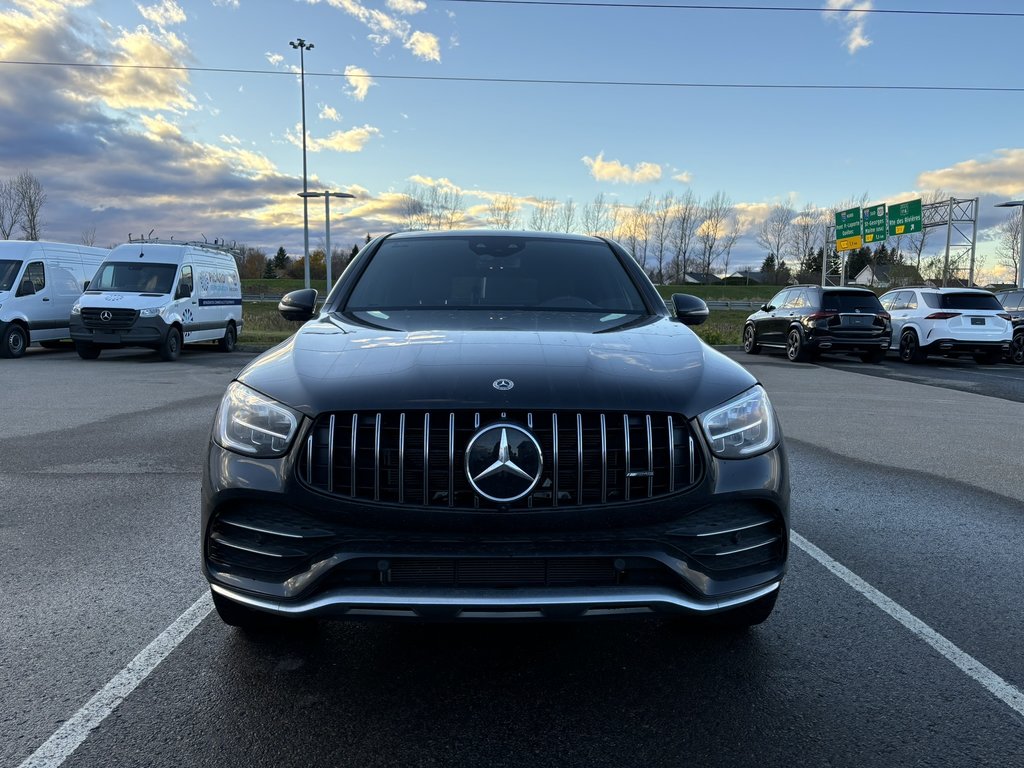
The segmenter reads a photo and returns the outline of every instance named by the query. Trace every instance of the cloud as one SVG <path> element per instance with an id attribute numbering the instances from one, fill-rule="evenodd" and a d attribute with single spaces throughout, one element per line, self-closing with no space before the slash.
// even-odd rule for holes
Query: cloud
<path id="1" fill-rule="evenodd" d="M 861 49 L 871 45 L 871 40 L 865 35 L 865 28 L 867 17 L 864 11 L 873 9 L 873 0 L 827 0 L 826 9 L 833 10 L 839 10 L 850 9 L 846 14 L 829 13 L 825 16 L 831 20 L 837 20 L 849 29 L 844 43 L 851 56 Z"/>
<path id="2" fill-rule="evenodd" d="M 441 58 L 438 38 L 433 34 L 420 31 L 414 31 L 403 46 L 412 51 L 414 55 L 423 60 L 440 62 Z"/>
<path id="3" fill-rule="evenodd" d="M 266 51 L 265 56 L 267 60 L 271 65 L 276 66 L 280 65 L 284 60 L 284 56 L 280 54 L 267 52 Z"/>
<path id="4" fill-rule="evenodd" d="M 313 138 L 307 130 L 306 147 L 309 152 L 331 151 L 352 153 L 361 151 L 372 138 L 380 134 L 380 130 L 374 126 L 365 125 L 345 131 L 336 131 L 321 139 Z M 294 129 L 286 131 L 286 139 L 291 143 L 298 146 L 302 144 L 301 124 L 297 124 Z"/>
<path id="5" fill-rule="evenodd" d="M 240 0 L 211 0 L 214 6 L 228 7 L 234 9 L 239 8 Z"/>
<path id="6" fill-rule="evenodd" d="M 641 162 L 632 168 L 616 160 L 605 161 L 601 151 L 595 159 L 585 155 L 582 160 L 590 169 L 592 177 L 600 181 L 609 181 L 613 183 L 625 183 L 629 184 L 646 183 L 659 180 L 662 174 L 662 170 L 660 165 L 648 162 Z"/>
<path id="7" fill-rule="evenodd" d="M 345 75 L 349 88 L 348 93 L 356 100 L 361 102 L 366 98 L 369 88 L 375 84 L 370 76 L 368 71 L 360 67 L 352 65 L 348 65 L 345 69 Z"/>
<path id="8" fill-rule="evenodd" d="M 184 23 L 187 19 L 185 12 L 174 0 L 163 0 L 159 4 L 150 6 L 136 5 L 137 9 L 146 20 L 163 28 L 178 24 Z"/>
<path id="9" fill-rule="evenodd" d="M 943 189 L 960 196 L 996 195 L 1008 198 L 1018 198 L 1024 194 L 1024 149 L 1020 148 L 997 149 L 991 157 L 980 159 L 971 159 L 957 163 L 949 167 L 924 172 L 919 175 L 917 182 L 919 189 Z"/>
<path id="10" fill-rule="evenodd" d="M 683 171 L 679 173 L 672 176 L 672 179 L 680 182 L 686 184 L 690 184 L 693 179 L 693 174 L 688 171 Z"/>
<path id="11" fill-rule="evenodd" d="M 219 138 L 225 143 L 230 145 L 237 146 L 241 144 L 241 140 L 237 137 L 233 135 L 229 134 L 221 134 Z"/>
<path id="12" fill-rule="evenodd" d="M 325 104 L 320 106 L 319 118 L 336 122 L 340 122 L 341 117 L 337 110 Z"/>
<path id="13" fill-rule="evenodd" d="M 387 6 L 391 9 L 399 13 L 410 15 L 423 11 L 427 7 L 426 3 L 419 0 L 387 0 Z"/>

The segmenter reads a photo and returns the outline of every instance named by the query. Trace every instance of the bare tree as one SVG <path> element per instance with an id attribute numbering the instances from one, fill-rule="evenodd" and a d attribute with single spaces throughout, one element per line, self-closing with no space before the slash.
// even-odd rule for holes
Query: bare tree
<path id="1" fill-rule="evenodd" d="M 720 240 L 726 233 L 726 227 L 727 221 L 732 212 L 732 203 L 724 192 L 718 191 L 700 206 L 700 215 L 701 223 L 695 232 L 699 246 L 700 268 L 705 275 L 711 274 L 720 252 Z"/>
<path id="2" fill-rule="evenodd" d="M 48 198 L 38 179 L 31 172 L 25 171 L 17 176 L 14 182 L 21 205 L 21 219 L 20 224 L 26 240 L 39 240 L 42 233 L 43 223 L 40 217 L 42 208 Z"/>
<path id="3" fill-rule="evenodd" d="M 558 209 L 558 227 L 559 231 L 567 233 L 574 231 L 576 224 L 577 217 L 576 212 L 576 204 L 570 196 Z"/>
<path id="4" fill-rule="evenodd" d="M 671 247 L 673 215 L 676 204 L 674 195 L 671 191 L 654 201 L 650 216 L 653 247 L 652 279 L 657 283 L 666 283 L 668 275 L 671 271 L 671 262 L 666 266 L 666 260 L 670 253 Z"/>
<path id="5" fill-rule="evenodd" d="M 756 233 L 756 241 L 770 254 L 775 256 L 777 263 L 783 260 L 792 246 L 792 231 L 793 223 L 796 213 L 788 203 L 778 203 L 772 207 Z"/>
<path id="6" fill-rule="evenodd" d="M 95 226 L 91 226 L 83 229 L 81 236 L 81 243 L 86 246 L 94 246 L 96 238 L 96 230 Z"/>
<path id="7" fill-rule="evenodd" d="M 14 179 L 1 179 L 0 184 L 0 235 L 5 240 L 10 239 L 16 227 L 22 222 L 22 202 Z"/>
<path id="8" fill-rule="evenodd" d="M 416 230 L 437 230 L 454 229 L 461 225 L 464 218 L 464 204 L 462 192 L 456 186 L 446 183 L 437 183 L 425 187 L 421 185 L 411 186 L 406 190 L 400 209 L 405 229 Z"/>
<path id="9" fill-rule="evenodd" d="M 614 228 L 611 221 L 610 210 L 603 193 L 599 193 L 591 203 L 584 204 L 581 225 L 584 233 L 590 235 L 609 234 L 614 236 L 613 232 Z"/>
<path id="10" fill-rule="evenodd" d="M 513 196 L 508 194 L 502 194 L 493 198 L 488 206 L 487 213 L 488 224 L 492 229 L 507 230 L 516 229 L 518 222 L 518 204 Z"/>
<path id="11" fill-rule="evenodd" d="M 932 230 L 924 228 L 923 224 L 920 232 L 912 234 L 907 237 L 909 254 L 913 257 L 915 266 L 920 273 L 922 269 L 922 261 Z M 940 189 L 936 189 L 922 196 L 922 206 L 940 202 L 949 198 L 949 195 L 944 191 Z"/>
<path id="12" fill-rule="evenodd" d="M 793 254 L 798 265 L 806 265 L 812 256 L 819 247 L 824 247 L 824 238 L 825 224 L 823 213 L 812 203 L 807 203 L 793 219 L 791 227 L 791 239 L 790 249 Z"/>
<path id="13" fill-rule="evenodd" d="M 622 209 L 621 231 L 623 240 L 622 244 L 631 252 L 634 258 L 644 270 L 648 270 L 648 255 L 652 226 L 651 213 L 653 206 L 653 196 L 649 194 L 639 203 Z"/>
<path id="14" fill-rule="evenodd" d="M 700 204 L 692 190 L 688 189 L 677 199 L 673 212 L 671 235 L 673 254 L 671 283 L 685 282 L 685 274 L 689 271 L 690 253 L 693 246 L 697 228 L 700 223 L 699 214 Z"/>
<path id="15" fill-rule="evenodd" d="M 558 211 L 558 202 L 553 198 L 540 198 L 535 204 L 529 220 L 529 228 L 533 230 L 550 232 L 555 231 L 557 227 Z"/>
<path id="16" fill-rule="evenodd" d="M 1024 208 L 1016 207 L 1009 218 L 999 228 L 999 245 L 996 252 L 999 266 L 1012 272 L 1012 284 L 1017 285 L 1021 266 L 1021 254 L 1020 250 L 1021 238 L 1022 214 Z"/>
<path id="17" fill-rule="evenodd" d="M 427 228 L 427 207 L 424 193 L 421 187 L 409 186 L 405 192 L 400 207 L 400 214 L 402 218 L 402 227 L 406 230 L 422 230 Z"/>

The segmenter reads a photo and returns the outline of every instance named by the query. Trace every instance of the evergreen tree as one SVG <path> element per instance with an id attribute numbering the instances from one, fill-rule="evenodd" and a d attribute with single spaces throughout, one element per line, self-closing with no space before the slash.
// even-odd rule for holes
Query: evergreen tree
<path id="1" fill-rule="evenodd" d="M 276 271 L 277 269 L 277 274 L 282 274 L 286 272 L 288 268 L 290 260 L 284 247 L 280 247 L 273 259 L 273 266 Z"/>
<path id="2" fill-rule="evenodd" d="M 269 260 L 266 263 L 264 271 L 262 275 L 263 279 L 273 279 L 277 277 L 273 262 Z"/>

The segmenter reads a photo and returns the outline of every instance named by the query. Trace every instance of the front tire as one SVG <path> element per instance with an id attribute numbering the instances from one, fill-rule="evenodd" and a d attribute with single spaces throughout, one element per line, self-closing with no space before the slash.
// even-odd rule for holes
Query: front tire
<path id="1" fill-rule="evenodd" d="M 786 349 L 786 353 L 789 360 L 793 362 L 807 362 L 811 357 L 810 353 L 805 344 L 801 333 L 798 329 L 792 328 L 787 336 Z"/>
<path id="2" fill-rule="evenodd" d="M 11 323 L 6 330 L 0 343 L 0 357 L 4 358 L 13 359 L 19 358 L 23 356 L 28 345 L 28 335 L 26 331 L 21 325 Z"/>
<path id="3" fill-rule="evenodd" d="M 101 351 L 101 347 L 87 342 L 75 341 L 75 347 L 76 351 L 80 358 L 84 360 L 94 360 L 100 357 Z"/>
<path id="4" fill-rule="evenodd" d="M 222 352 L 230 353 L 234 351 L 237 341 L 237 331 L 234 322 L 229 322 L 226 327 L 224 336 L 218 341 L 218 349 Z"/>
<path id="5" fill-rule="evenodd" d="M 760 354 L 761 348 L 756 339 L 756 330 L 752 324 L 749 324 L 744 327 L 743 336 L 743 348 L 745 353 L 750 354 Z"/>
<path id="6" fill-rule="evenodd" d="M 921 349 L 916 332 L 912 330 L 908 330 L 901 335 L 899 350 L 899 357 L 902 362 L 914 364 L 919 364 L 924 362 L 928 355 Z"/>
<path id="7" fill-rule="evenodd" d="M 169 329 L 166 337 L 159 347 L 158 351 L 162 360 L 170 362 L 177 360 L 181 352 L 182 338 L 180 330 L 175 326 Z"/>

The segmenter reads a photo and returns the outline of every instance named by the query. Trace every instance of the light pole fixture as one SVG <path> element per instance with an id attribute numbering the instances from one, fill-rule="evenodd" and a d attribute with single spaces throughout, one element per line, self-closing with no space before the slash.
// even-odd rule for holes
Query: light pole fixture
<path id="1" fill-rule="evenodd" d="M 326 269 L 327 291 L 330 292 L 332 285 L 332 259 L 330 243 L 330 210 L 329 201 L 331 197 L 342 198 L 354 198 L 355 196 L 349 193 L 328 191 L 320 192 L 311 192 L 305 191 L 298 195 L 307 199 L 311 197 L 324 197 L 325 201 L 326 254 L 325 255 Z M 308 259 L 307 261 L 307 278 L 308 276 Z"/>
<path id="2" fill-rule="evenodd" d="M 1021 237 L 1018 254 L 1017 267 L 1017 289 L 1024 289 L 1024 210 L 1022 210 Z M 1016 200 L 996 204 L 996 207 L 1008 207 L 1006 208 L 1018 207 L 1024 209 L 1024 200 Z"/>
<path id="3" fill-rule="evenodd" d="M 292 48 L 300 51 L 301 112 L 302 116 L 302 146 L 303 168 L 303 189 L 304 239 L 305 289 L 310 287 L 309 243 L 308 236 L 308 204 L 305 194 L 307 190 L 306 130 L 305 113 L 304 78 L 304 51 L 314 49 L 313 43 L 308 43 L 301 37 L 289 43 Z"/>

